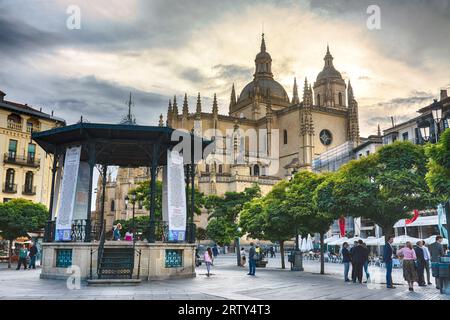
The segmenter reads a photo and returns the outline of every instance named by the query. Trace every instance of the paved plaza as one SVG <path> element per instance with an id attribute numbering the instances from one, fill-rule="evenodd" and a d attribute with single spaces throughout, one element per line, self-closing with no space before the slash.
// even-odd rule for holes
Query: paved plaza
<path id="1" fill-rule="evenodd" d="M 449 296 L 440 294 L 434 285 L 422 288 L 416 287 L 416 292 L 409 292 L 402 278 L 402 271 L 396 268 L 393 273 L 397 289 L 386 289 L 384 284 L 384 271 L 378 267 L 370 267 L 372 281 L 367 284 L 344 283 L 341 274 L 343 268 L 341 264 L 326 263 L 326 275 L 319 275 L 320 266 L 318 261 L 304 261 L 305 272 L 293 272 L 288 269 L 290 264 L 286 263 L 287 269 L 282 271 L 279 258 L 269 259 L 268 267 L 264 269 L 257 268 L 256 277 L 246 275 L 247 269 L 236 266 L 236 257 L 232 255 L 221 255 L 216 259 L 213 274 L 209 279 L 205 275 L 206 270 L 204 266 L 197 268 L 197 278 L 144 282 L 138 286 L 110 286 L 96 287 L 88 286 L 82 281 L 80 289 L 71 290 L 67 288 L 66 282 L 62 280 L 44 280 L 39 278 L 40 269 L 34 270 L 24 270 L 6 269 L 3 263 L 0 268 L 0 299 L 77 299 L 100 300 L 98 299 L 141 300 L 153 299 L 158 300 L 180 299 L 193 300 L 219 299 L 256 300 L 273 299 L 326 300 L 330 299 L 361 300 L 448 300 Z"/>

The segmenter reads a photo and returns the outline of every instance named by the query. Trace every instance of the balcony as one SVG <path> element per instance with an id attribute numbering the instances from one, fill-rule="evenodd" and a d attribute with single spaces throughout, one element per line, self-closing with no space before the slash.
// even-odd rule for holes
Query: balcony
<path id="1" fill-rule="evenodd" d="M 23 195 L 29 195 L 31 196 L 36 195 L 36 186 L 31 186 L 33 187 L 28 186 L 24 186 L 22 192 Z"/>
<path id="2" fill-rule="evenodd" d="M 38 159 L 30 157 L 20 156 L 9 153 L 5 153 L 4 156 L 4 163 L 11 164 L 15 164 L 17 165 L 31 167 L 36 168 L 40 167 L 40 159 Z"/>
<path id="3" fill-rule="evenodd" d="M 3 186 L 3 192 L 6 193 L 11 193 L 9 194 L 17 193 L 17 184 L 5 183 Z"/>
<path id="4" fill-rule="evenodd" d="M 7 128 L 12 130 L 21 131 L 22 131 L 22 123 L 8 120 L 7 124 Z"/>
<path id="5" fill-rule="evenodd" d="M 27 133 L 38 132 L 40 131 L 40 127 L 38 126 L 31 126 L 27 125 Z"/>

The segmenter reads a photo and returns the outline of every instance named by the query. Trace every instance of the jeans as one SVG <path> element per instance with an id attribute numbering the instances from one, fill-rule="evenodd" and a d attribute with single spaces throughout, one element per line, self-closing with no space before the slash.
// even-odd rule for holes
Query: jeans
<path id="1" fill-rule="evenodd" d="M 345 281 L 349 280 L 348 275 L 350 267 L 350 262 L 346 262 L 342 263 L 344 264 L 344 279 Z"/>
<path id="2" fill-rule="evenodd" d="M 249 261 L 249 274 L 251 275 L 255 275 L 256 267 L 256 260 L 250 258 Z"/>
<path id="3" fill-rule="evenodd" d="M 364 264 L 364 270 L 366 277 L 367 282 L 370 278 L 370 274 L 368 270 L 368 262 L 367 260 Z"/>
<path id="4" fill-rule="evenodd" d="M 207 272 L 208 276 L 210 274 L 211 264 L 211 262 L 206 262 L 205 264 L 206 264 Z"/>
<path id="5" fill-rule="evenodd" d="M 430 278 L 430 262 L 429 260 L 425 260 L 425 264 L 424 267 L 426 272 L 427 278 L 427 282 L 430 283 L 431 283 Z"/>
<path id="6" fill-rule="evenodd" d="M 386 264 L 386 279 L 387 287 L 391 287 L 392 285 L 392 261 L 388 261 L 384 264 Z"/>
<path id="7" fill-rule="evenodd" d="M 36 269 L 36 265 L 35 267 L 36 261 L 36 256 L 34 256 L 30 257 L 30 259 L 29 268 L 32 269 L 30 268 Z"/>

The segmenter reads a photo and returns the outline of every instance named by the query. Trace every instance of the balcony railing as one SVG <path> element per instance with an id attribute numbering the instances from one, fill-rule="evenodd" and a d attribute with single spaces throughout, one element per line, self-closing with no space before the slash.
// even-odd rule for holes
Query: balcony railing
<path id="1" fill-rule="evenodd" d="M 38 132 L 40 131 L 40 127 L 38 126 L 27 126 L 27 133 Z"/>
<path id="2" fill-rule="evenodd" d="M 30 186 L 24 186 L 22 192 L 23 195 L 36 195 L 36 186 L 28 187 Z"/>
<path id="3" fill-rule="evenodd" d="M 22 131 L 22 123 L 12 121 L 8 121 L 7 124 L 7 128 L 10 129 L 18 131 Z"/>
<path id="4" fill-rule="evenodd" d="M 4 163 L 21 165 L 24 166 L 35 167 L 39 167 L 40 165 L 40 159 L 36 159 L 36 158 L 14 155 L 10 153 L 5 153 L 4 156 Z"/>
<path id="5" fill-rule="evenodd" d="M 3 192 L 6 193 L 17 193 L 17 184 L 5 183 L 3 186 Z"/>

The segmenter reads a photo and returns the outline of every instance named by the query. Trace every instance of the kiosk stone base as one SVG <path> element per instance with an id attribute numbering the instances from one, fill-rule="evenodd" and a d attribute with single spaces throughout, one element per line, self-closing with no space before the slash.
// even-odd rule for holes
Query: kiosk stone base
<path id="1" fill-rule="evenodd" d="M 196 245 L 185 243 L 157 243 L 137 242 L 135 248 L 133 278 L 136 279 L 138 275 L 141 280 L 160 280 L 176 278 L 180 278 L 195 277 L 195 253 Z M 61 242 L 55 242 L 51 243 L 43 243 L 42 248 L 43 248 L 42 271 L 40 277 L 44 279 L 66 279 L 70 276 L 78 273 L 82 280 L 90 279 L 92 270 L 92 279 L 97 279 L 97 269 L 98 243 L 94 242 L 90 243 L 74 242 L 65 243 Z M 134 244 L 123 241 L 107 241 L 104 246 L 106 249 L 111 248 L 132 248 Z"/>

